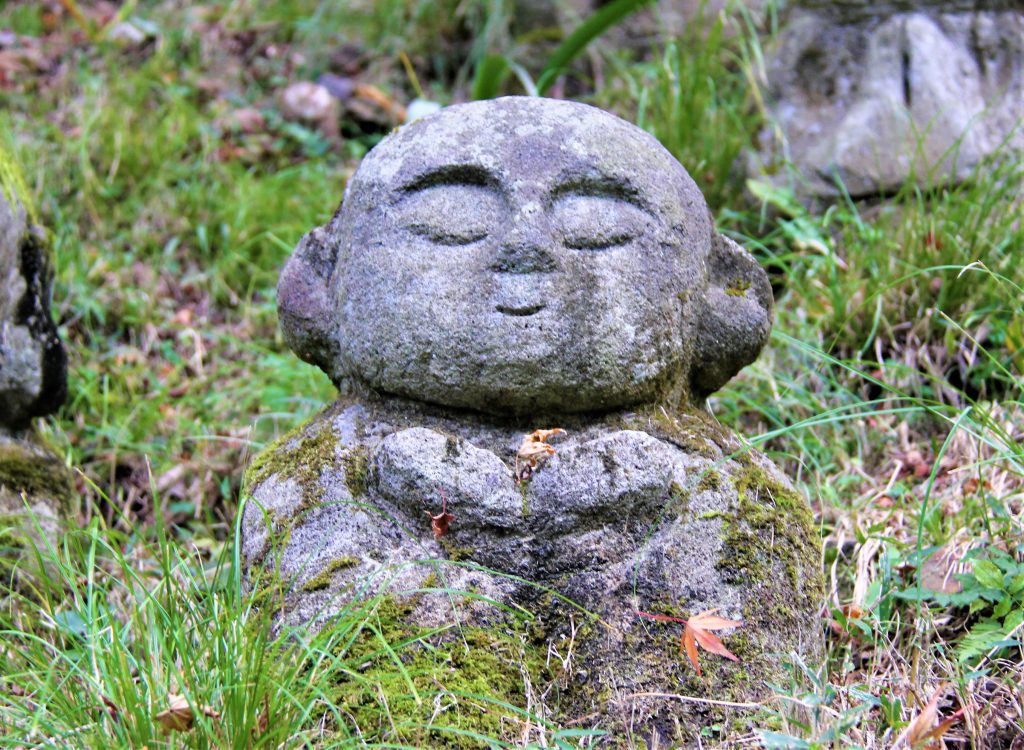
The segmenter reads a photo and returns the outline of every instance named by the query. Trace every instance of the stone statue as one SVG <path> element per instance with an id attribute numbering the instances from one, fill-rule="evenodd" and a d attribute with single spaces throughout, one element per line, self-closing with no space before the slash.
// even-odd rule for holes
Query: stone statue
<path id="1" fill-rule="evenodd" d="M 455 106 L 401 128 L 370 152 L 346 188 L 343 204 L 331 222 L 304 237 L 280 277 L 278 310 L 287 342 L 300 357 L 325 369 L 343 394 L 333 406 L 256 457 L 247 474 L 241 550 L 253 586 L 273 568 L 285 583 L 282 621 L 320 623 L 364 594 L 384 590 L 403 627 L 430 628 L 458 621 L 482 650 L 465 664 L 484 663 L 495 685 L 513 685 L 505 701 L 525 706 L 523 669 L 546 663 L 528 682 L 557 684 L 560 696 L 554 719 L 605 728 L 612 747 L 628 734 L 660 747 L 693 740 L 715 713 L 710 707 L 652 697 L 653 693 L 687 693 L 747 701 L 780 669 L 776 653 L 820 649 L 818 609 L 822 593 L 819 540 L 805 501 L 766 458 L 747 448 L 701 408 L 703 400 L 758 355 L 769 334 L 773 296 L 765 273 L 745 250 L 716 232 L 705 201 L 684 168 L 649 134 L 601 110 L 572 102 L 513 97 Z M 701 678 L 678 657 L 678 631 L 636 616 L 637 610 L 686 615 L 713 608 L 746 624 L 725 640 L 741 662 L 706 662 Z M 531 631 L 500 646 L 492 642 L 511 612 L 530 613 Z M 441 637 L 438 648 L 465 649 L 470 641 Z M 444 678 L 471 680 L 469 665 Z M 396 741 L 402 732 L 381 724 L 382 735 Z M 487 717 L 480 716 L 472 731 L 487 732 Z M 551 668 L 552 649 L 564 660 Z"/>
<path id="2" fill-rule="evenodd" d="M 855 198 L 894 192 L 910 177 L 923 184 L 939 185 L 964 180 L 994 153 L 1024 150 L 1024 14 L 1019 3 L 1008 0 L 841 0 L 798 0 L 787 5 L 781 31 L 767 51 L 767 84 L 764 94 L 773 122 L 761 135 L 761 147 L 751 166 L 776 183 L 784 184 L 798 175 L 800 182 L 791 186 L 802 196 L 836 198 L 844 190 Z M 779 168 L 786 160 L 793 164 L 792 173 Z"/>
<path id="3" fill-rule="evenodd" d="M 39 530 L 53 543 L 61 518 L 72 504 L 73 484 L 69 469 L 40 439 L 31 424 L 32 418 L 51 414 L 63 403 L 66 393 L 66 356 L 50 311 L 52 270 L 42 229 L 30 225 L 25 207 L 17 195 L 8 156 L 0 149 L 0 560 L 0 575 L 8 576 L 12 567 L 20 568 L 36 556 L 20 554 L 29 540 L 39 543 Z"/>

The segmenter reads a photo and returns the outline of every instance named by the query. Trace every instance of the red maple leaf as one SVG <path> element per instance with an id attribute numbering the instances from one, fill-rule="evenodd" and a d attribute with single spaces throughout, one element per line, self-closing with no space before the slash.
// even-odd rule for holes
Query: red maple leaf
<path id="1" fill-rule="evenodd" d="M 682 622 L 685 626 L 680 645 L 681 653 L 684 649 L 699 677 L 702 674 L 698 659 L 698 645 L 710 652 L 738 662 L 738 658 L 728 650 L 717 636 L 713 635 L 710 631 L 720 630 L 743 626 L 742 621 L 736 621 L 716 616 L 717 608 L 704 611 L 688 619 L 662 615 L 655 615 L 640 611 L 636 611 L 637 615 L 660 621 Z"/>

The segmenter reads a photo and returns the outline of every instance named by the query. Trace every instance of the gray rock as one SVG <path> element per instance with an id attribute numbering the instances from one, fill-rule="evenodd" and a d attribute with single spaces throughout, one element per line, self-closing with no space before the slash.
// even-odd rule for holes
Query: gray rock
<path id="1" fill-rule="evenodd" d="M 766 274 L 744 250 L 715 232 L 704 198 L 682 166 L 651 135 L 601 110 L 573 102 L 513 97 L 452 107 L 399 129 L 368 154 L 347 186 L 344 203 L 330 224 L 305 236 L 283 271 L 279 286 L 279 318 L 288 343 L 304 359 L 320 366 L 337 382 L 438 404 L 497 413 L 530 414 L 600 410 L 665 399 L 675 402 L 703 399 L 756 357 L 769 334 L 772 298 Z"/>
<path id="2" fill-rule="evenodd" d="M 52 272 L 41 232 L 27 226 L 24 208 L 18 202 L 11 204 L 0 187 L 0 428 L 23 429 L 33 417 L 50 414 L 62 404 L 66 394 L 66 357 L 50 312 Z"/>
<path id="3" fill-rule="evenodd" d="M 377 632 L 418 646 L 401 657 L 425 691 L 479 692 L 483 683 L 500 699 L 547 713 L 556 722 L 584 722 L 661 747 L 696 742 L 701 728 L 723 719 L 706 705 L 668 701 L 657 696 L 679 692 L 721 700 L 753 700 L 783 674 L 779 654 L 794 651 L 815 658 L 822 647 L 817 611 L 823 594 L 818 536 L 806 503 L 772 464 L 715 423 L 698 404 L 756 356 L 769 333 L 772 298 L 766 275 L 748 253 L 716 232 L 704 200 L 683 168 L 646 133 L 604 112 L 571 102 L 513 98 L 453 107 L 401 128 L 370 153 L 348 184 L 343 205 L 330 224 L 305 236 L 281 276 L 278 305 L 286 338 L 300 356 L 323 367 L 347 392 L 328 410 L 260 454 L 247 473 L 241 531 L 242 559 L 251 588 L 280 598 L 279 626 L 315 626 L 384 592 L 373 618 Z M 725 639 L 743 665 L 707 659 L 702 679 L 678 660 L 676 631 L 637 616 L 637 610 L 686 615 L 714 608 L 746 625 Z M 383 698 L 387 715 L 401 714 L 403 722 L 379 727 L 382 741 L 445 746 L 400 727 L 438 718 L 394 696 Z M 376 662 L 368 655 L 359 684 L 339 685 L 338 703 L 351 708 L 356 725 L 379 721 L 378 692 L 362 693 Z M 526 476 L 518 452 L 526 434 L 556 425 L 566 430 L 551 455 Z M 498 730 L 485 713 L 459 728 L 480 734 Z"/>
<path id="4" fill-rule="evenodd" d="M 890 192 L 912 176 L 923 184 L 941 184 L 966 178 L 983 159 L 1001 148 L 1024 149 L 1024 16 L 1017 2 L 862 2 L 826 3 L 806 0 L 794 5 L 769 59 L 766 99 L 778 127 L 764 133 L 755 167 L 781 181 L 789 178 L 778 168 L 783 159 L 791 160 L 802 182 L 793 186 L 801 195 L 835 196 L 837 178 L 854 197 Z"/>

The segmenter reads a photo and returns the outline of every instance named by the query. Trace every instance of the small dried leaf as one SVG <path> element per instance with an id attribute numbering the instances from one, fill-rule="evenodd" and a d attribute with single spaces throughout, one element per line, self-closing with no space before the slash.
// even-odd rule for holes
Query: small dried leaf
<path id="1" fill-rule="evenodd" d="M 440 539 L 449 529 L 451 522 L 455 520 L 456 516 L 446 511 L 446 505 L 447 499 L 443 491 L 439 487 L 438 489 L 442 497 L 442 508 L 440 513 L 435 515 L 426 510 L 425 512 L 431 519 L 432 530 L 436 539 Z"/>
<path id="2" fill-rule="evenodd" d="M 701 672 L 697 658 L 696 643 L 707 651 L 738 662 L 738 658 L 727 649 L 719 638 L 707 631 L 718 630 L 742 626 L 742 622 L 719 617 L 714 615 L 717 609 L 712 609 L 700 613 L 690 618 L 684 632 L 684 642 L 691 660 L 700 676 Z"/>
<path id="3" fill-rule="evenodd" d="M 517 481 L 522 482 L 530 477 L 541 461 L 545 460 L 556 453 L 555 449 L 546 442 L 550 437 L 561 434 L 565 434 L 565 430 L 561 428 L 539 429 L 525 436 L 517 452 L 515 475 Z"/>
<path id="4" fill-rule="evenodd" d="M 530 434 L 529 439 L 533 441 L 542 443 L 547 441 L 551 437 L 556 435 L 565 434 L 565 430 L 561 428 L 547 429 L 549 430 L 539 429 Z"/>
<path id="5" fill-rule="evenodd" d="M 684 651 L 697 672 L 698 676 L 702 675 L 698 657 L 698 645 L 709 652 L 739 662 L 738 658 L 728 650 L 717 636 L 712 635 L 709 631 L 719 630 L 743 626 L 742 622 L 715 616 L 716 608 L 699 613 L 688 620 L 666 615 L 655 615 L 640 611 L 635 612 L 641 616 L 660 621 L 669 621 L 686 623 L 681 642 L 681 651 Z"/>
<path id="6" fill-rule="evenodd" d="M 963 713 L 962 708 L 936 726 L 934 726 L 938 718 L 938 701 L 945 692 L 946 686 L 943 682 L 936 690 L 922 711 L 911 723 L 900 738 L 910 750 L 944 750 L 945 746 L 942 736 L 955 724 L 961 720 Z"/>
<path id="7" fill-rule="evenodd" d="M 179 694 L 171 693 L 168 697 L 168 707 L 156 715 L 155 720 L 167 731 L 177 731 L 181 732 L 190 730 L 194 724 L 195 714 L 186 697 Z M 208 706 L 197 706 L 196 709 L 204 715 L 215 720 L 220 719 L 220 714 Z"/>
<path id="8" fill-rule="evenodd" d="M 690 618 L 689 621 L 690 626 L 702 630 L 718 630 L 743 626 L 742 621 L 737 621 L 715 616 L 713 614 L 719 610 L 711 609 L 700 613 Z"/>
<path id="9" fill-rule="evenodd" d="M 440 539 L 449 529 L 451 523 L 456 517 L 455 515 L 442 511 L 442 513 L 435 515 L 425 512 L 431 517 L 431 522 L 432 530 L 436 539 Z"/>

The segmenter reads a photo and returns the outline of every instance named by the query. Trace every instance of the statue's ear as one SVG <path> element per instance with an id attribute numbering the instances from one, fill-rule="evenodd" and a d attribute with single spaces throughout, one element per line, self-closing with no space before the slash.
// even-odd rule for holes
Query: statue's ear
<path id="1" fill-rule="evenodd" d="M 742 368 L 755 360 L 768 339 L 772 322 L 773 296 L 767 274 L 747 251 L 727 237 L 716 233 L 708 260 L 708 288 L 695 307 L 696 316 L 694 358 L 691 368 L 691 393 L 700 400 L 720 388 Z"/>
<path id="2" fill-rule="evenodd" d="M 329 288 L 329 280 L 336 264 L 337 252 L 336 245 L 330 239 L 325 227 L 313 229 L 302 238 L 282 271 L 277 288 L 279 321 L 287 344 L 303 360 L 319 366 L 330 374 L 338 359 L 338 346 L 336 332 L 332 326 L 334 317 Z"/>

